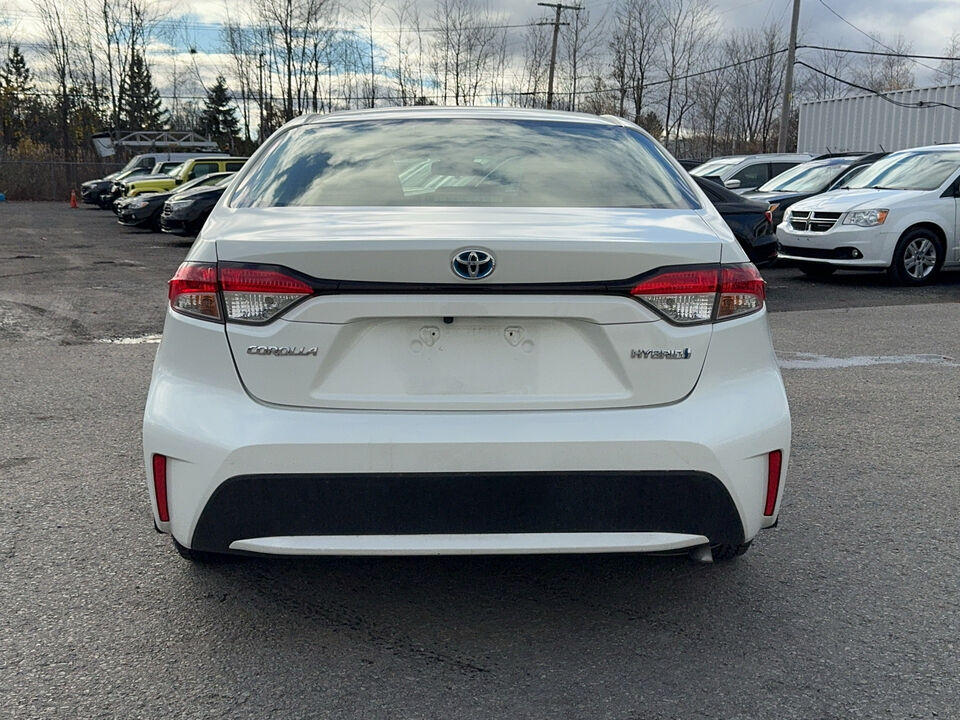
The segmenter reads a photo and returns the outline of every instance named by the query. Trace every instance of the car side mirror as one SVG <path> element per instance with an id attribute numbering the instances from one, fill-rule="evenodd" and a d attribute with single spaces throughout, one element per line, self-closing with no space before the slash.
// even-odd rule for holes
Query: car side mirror
<path id="1" fill-rule="evenodd" d="M 737 179 L 730 179 L 723 182 L 724 186 L 729 189 L 736 189 L 741 187 L 741 181 Z"/>

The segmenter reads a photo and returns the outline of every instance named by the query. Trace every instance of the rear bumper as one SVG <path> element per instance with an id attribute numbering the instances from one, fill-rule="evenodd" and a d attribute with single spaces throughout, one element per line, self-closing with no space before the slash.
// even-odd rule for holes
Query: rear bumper
<path id="1" fill-rule="evenodd" d="M 650 534 L 698 536 L 715 543 L 740 544 L 745 538 L 737 509 L 722 482 L 707 474 L 692 472 L 501 472 L 497 473 L 449 473 L 250 475 L 233 477 L 220 484 L 203 509 L 190 543 L 193 548 L 219 552 L 245 548 L 244 541 L 271 538 L 273 548 L 291 544 L 282 537 L 340 537 L 334 543 L 349 549 L 343 538 L 390 536 L 394 547 L 431 547 L 421 538 L 433 536 Z M 461 540 L 458 546 L 467 549 L 475 544 Z M 313 540 L 311 544 L 323 548 L 324 541 Z M 303 540 L 292 544 L 303 548 Z M 632 539 L 650 542 L 651 538 Z"/>
<path id="2" fill-rule="evenodd" d="M 704 536 L 647 532 L 625 533 L 542 533 L 418 535 L 310 536 L 286 536 L 266 537 L 234 541 L 230 546 L 230 552 L 275 555 L 329 555 L 346 556 L 508 554 L 614 553 L 619 552 L 673 552 L 708 544 L 709 540 Z"/>
<path id="3" fill-rule="evenodd" d="M 386 554 L 395 553 L 653 551 L 752 539 L 761 528 L 774 525 L 779 510 L 764 516 L 768 452 L 784 450 L 781 495 L 790 447 L 790 413 L 762 314 L 718 325 L 698 385 L 685 400 L 666 406 L 593 410 L 487 411 L 393 411 L 304 409 L 273 406 L 251 399 L 237 377 L 222 326 L 168 313 L 144 417 L 144 452 L 148 469 L 154 453 L 166 455 L 170 522 L 159 522 L 151 477 L 146 479 L 158 527 L 186 546 L 222 551 L 303 554 Z"/>
<path id="4" fill-rule="evenodd" d="M 775 234 L 772 233 L 752 238 L 747 243 L 743 243 L 742 246 L 750 259 L 756 266 L 761 267 L 771 264 L 777 259 L 778 253 L 778 242 Z"/>

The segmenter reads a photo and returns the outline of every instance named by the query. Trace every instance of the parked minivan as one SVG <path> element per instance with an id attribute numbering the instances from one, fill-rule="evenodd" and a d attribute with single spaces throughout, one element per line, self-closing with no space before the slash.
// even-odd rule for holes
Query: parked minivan
<path id="1" fill-rule="evenodd" d="M 741 193 L 756 189 L 772 178 L 801 163 L 811 160 L 814 156 L 804 153 L 794 153 L 790 154 L 762 154 L 716 157 L 689 171 L 693 175 L 713 180 L 736 192 Z"/>

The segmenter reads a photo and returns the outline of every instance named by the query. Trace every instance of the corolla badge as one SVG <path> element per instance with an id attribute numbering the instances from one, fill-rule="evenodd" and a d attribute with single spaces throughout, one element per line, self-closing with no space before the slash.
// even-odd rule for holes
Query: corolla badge
<path id="1" fill-rule="evenodd" d="M 260 346 L 254 345 L 247 348 L 246 353 L 251 355 L 270 356 L 284 357 L 289 356 L 317 356 L 319 347 L 291 346 Z"/>
<path id="2" fill-rule="evenodd" d="M 474 280 L 482 279 L 491 275 L 495 268 L 495 257 L 490 253 L 480 249 L 469 248 L 457 252 L 454 256 L 451 263 L 454 274 L 463 279 Z"/>

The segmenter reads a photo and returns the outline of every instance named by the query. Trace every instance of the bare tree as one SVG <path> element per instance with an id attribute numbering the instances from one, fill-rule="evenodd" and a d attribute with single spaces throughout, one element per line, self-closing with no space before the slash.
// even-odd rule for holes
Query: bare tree
<path id="1" fill-rule="evenodd" d="M 797 91 L 812 100 L 820 100 L 843 96 L 850 93 L 850 86 L 834 78 L 849 77 L 853 63 L 850 54 L 831 50 L 818 50 L 811 64 L 825 73 L 808 70 L 800 75 Z"/>
<path id="2" fill-rule="evenodd" d="M 561 27 L 561 67 L 565 82 L 561 84 L 567 86 L 568 106 L 570 110 L 577 110 L 584 68 L 598 53 L 603 45 L 603 22 L 591 22 L 591 14 L 588 9 L 583 8 L 570 15 L 569 25 Z"/>
<path id="3" fill-rule="evenodd" d="M 69 21 L 57 0 L 34 0 L 34 6 L 39 16 L 43 34 L 43 44 L 49 59 L 57 88 L 57 98 L 62 144 L 63 160 L 71 159 L 70 114 L 70 102 L 69 88 L 71 69 L 71 52 L 74 44 L 68 39 L 67 28 Z"/>
<path id="4" fill-rule="evenodd" d="M 549 34 L 545 26 L 537 25 L 527 28 L 524 40 L 523 63 L 521 82 L 521 93 L 518 97 L 518 105 L 535 107 L 546 104 L 539 101 L 539 96 L 546 93 L 546 88 L 550 50 L 550 41 Z"/>
<path id="5" fill-rule="evenodd" d="M 693 119 L 694 129 L 699 140 L 696 147 L 687 148 L 685 154 L 697 157 L 711 157 L 718 154 L 721 147 L 727 149 L 727 140 L 731 99 L 729 70 L 718 70 L 693 78 L 691 88 L 698 100 Z M 723 48 L 714 47 L 705 58 L 705 62 L 712 67 L 723 67 L 725 62 Z"/>
<path id="6" fill-rule="evenodd" d="M 950 84 L 960 81 L 960 31 L 955 31 L 948 42 L 941 54 L 949 57 L 953 59 L 941 61 L 938 67 L 940 75 L 940 81 L 945 83 Z"/>
<path id="7" fill-rule="evenodd" d="M 687 113 L 697 101 L 692 91 L 691 75 L 703 68 L 703 63 L 715 32 L 716 20 L 712 7 L 707 0 L 659 0 L 664 22 L 660 32 L 662 67 L 666 75 L 666 90 L 663 106 L 664 143 L 669 144 L 671 137 L 678 140 Z"/>
<path id="8" fill-rule="evenodd" d="M 754 30 L 743 30 L 730 35 L 724 45 L 727 64 L 732 65 L 727 72 L 729 79 L 728 93 L 732 127 L 739 149 L 766 152 L 772 150 L 776 120 L 782 91 L 785 68 L 784 55 L 773 53 L 782 46 L 781 28 L 769 25 L 759 33 Z M 766 56 L 754 60 L 759 55 Z"/>
<path id="9" fill-rule="evenodd" d="M 908 89 L 914 86 L 913 64 L 910 59 L 904 56 L 912 52 L 912 45 L 899 35 L 893 45 L 888 48 L 877 43 L 871 45 L 871 50 L 880 53 L 895 53 L 886 55 L 868 56 L 861 62 L 854 75 L 855 81 L 859 84 L 880 92 Z"/>

